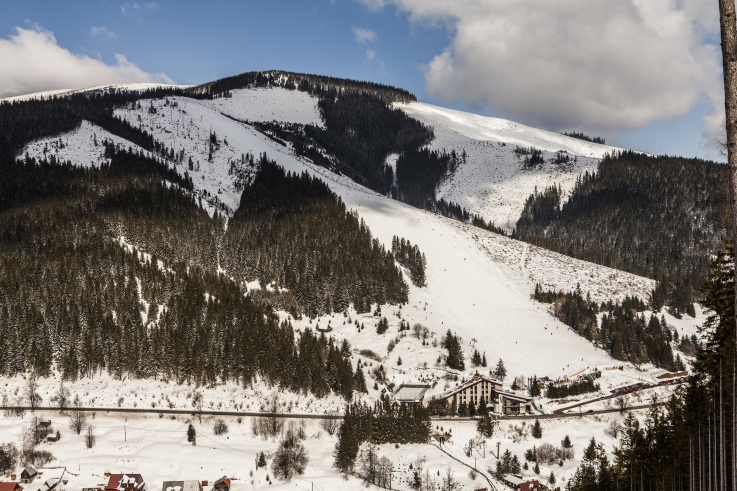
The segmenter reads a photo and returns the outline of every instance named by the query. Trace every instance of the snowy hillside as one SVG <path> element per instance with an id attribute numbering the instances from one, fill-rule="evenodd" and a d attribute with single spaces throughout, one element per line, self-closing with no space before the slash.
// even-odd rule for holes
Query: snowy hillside
<path id="1" fill-rule="evenodd" d="M 461 165 L 440 186 L 436 196 L 459 204 L 472 213 L 481 215 L 484 219 L 508 230 L 513 228 L 523 209 L 524 202 L 535 189 L 541 190 L 553 184 L 560 184 L 565 195 L 572 189 L 579 174 L 596 170 L 598 162 L 604 155 L 618 149 L 614 147 L 592 143 L 502 119 L 483 116 L 421 103 L 395 104 L 413 117 L 434 128 L 435 138 L 430 145 L 431 149 L 465 151 L 467 155 L 466 163 Z M 515 154 L 516 146 L 533 147 L 542 151 L 546 163 L 531 170 L 524 169 L 522 156 Z M 570 163 L 554 164 L 555 155 L 563 150 L 571 159 Z"/>
<path id="2" fill-rule="evenodd" d="M 410 323 L 421 322 L 439 335 L 450 329 L 469 342 L 473 338 L 491 361 L 503 357 L 512 375 L 539 373 L 561 375 L 575 366 L 577 370 L 609 362 L 606 354 L 555 320 L 530 296 L 536 282 L 557 290 L 574 290 L 577 283 L 596 300 L 615 299 L 634 294 L 646 299 L 654 283 L 649 280 L 540 249 L 399 203 L 371 192 L 343 176 L 336 175 L 296 156 L 286 147 L 270 139 L 253 128 L 225 116 L 224 112 L 251 120 L 268 120 L 277 117 L 315 118 L 316 101 L 303 94 L 282 89 L 235 91 L 233 97 L 204 101 L 176 97 L 163 100 L 141 101 L 141 109 L 119 109 L 116 114 L 147 131 L 176 152 L 184 151 L 183 162 L 177 164 L 180 173 L 189 172 L 197 188 L 217 198 L 233 212 L 238 206 L 239 196 L 229 171 L 231 163 L 240 160 L 242 155 L 265 152 L 292 173 L 306 171 L 323 179 L 344 201 L 348 207 L 358 211 L 376 237 L 388 247 L 394 234 L 408 239 L 427 255 L 427 288 L 411 287 L 410 304 L 404 308 L 403 315 Z M 60 137 L 70 145 L 59 152 L 71 152 L 81 162 L 99 162 L 100 148 L 94 146 L 91 125 L 84 125 L 75 133 Z M 208 136 L 212 130 L 222 143 L 209 162 L 208 157 Z M 36 142 L 25 150 L 39 157 L 45 145 L 51 145 L 57 138 Z M 193 158 L 194 170 L 186 168 L 189 157 Z M 288 109 L 295 98 L 299 101 L 292 109 Z M 531 352 L 537 353 L 533 358 L 523 354 Z"/>

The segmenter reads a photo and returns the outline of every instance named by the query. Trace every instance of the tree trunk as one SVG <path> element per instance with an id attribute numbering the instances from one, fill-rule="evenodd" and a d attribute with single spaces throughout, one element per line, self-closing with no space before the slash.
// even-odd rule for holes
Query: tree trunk
<path id="1" fill-rule="evenodd" d="M 723 70 L 725 97 L 726 137 L 728 161 L 730 168 L 730 207 L 732 218 L 733 247 L 737 247 L 737 206 L 737 136 L 735 132 L 737 128 L 737 26 L 735 16 L 735 0 L 719 0 L 721 40 L 723 63 Z M 735 302 L 735 317 L 737 321 L 737 296 Z M 737 266 L 737 249 L 735 249 L 734 261 Z M 737 267 L 735 267 L 735 274 L 737 274 Z"/>

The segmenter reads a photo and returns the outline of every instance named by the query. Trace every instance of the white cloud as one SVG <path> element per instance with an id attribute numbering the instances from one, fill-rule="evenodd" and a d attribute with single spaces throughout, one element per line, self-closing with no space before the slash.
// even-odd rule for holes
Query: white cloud
<path id="1" fill-rule="evenodd" d="M 366 52 L 366 59 L 368 60 L 372 60 L 375 58 L 376 54 L 374 50 L 372 49 L 367 49 Z"/>
<path id="2" fill-rule="evenodd" d="M 717 2 L 710 0 L 571 0 L 554 2 L 534 0 L 361 0 L 369 9 L 378 10 L 391 3 L 406 13 L 413 24 L 444 26 L 454 35 L 451 44 L 425 67 L 426 91 L 447 101 L 463 101 L 472 107 L 489 106 L 512 119 L 554 130 L 578 129 L 605 133 L 640 129 L 657 120 L 667 120 L 685 115 L 698 104 L 706 101 L 714 104 L 714 111 L 704 120 L 707 133 L 716 130 L 723 116 L 723 99 Z"/>
<path id="3" fill-rule="evenodd" d="M 159 4 L 155 2 L 152 2 L 148 3 L 144 3 L 144 5 L 147 9 L 152 10 L 158 10 L 160 6 L 159 5 Z"/>
<path id="4" fill-rule="evenodd" d="M 105 28 L 104 26 L 100 27 L 93 26 L 91 29 L 91 35 L 94 36 L 106 36 L 111 38 L 115 38 L 116 36 L 115 32 L 109 31 L 106 26 Z"/>
<path id="5" fill-rule="evenodd" d="M 130 9 L 138 11 L 140 10 L 140 5 L 137 3 L 129 4 L 131 3 L 125 3 L 120 6 L 121 11 L 123 15 L 127 15 Z"/>
<path id="6" fill-rule="evenodd" d="M 362 28 L 358 28 L 354 27 L 352 29 L 355 36 L 355 39 L 358 44 L 364 44 L 368 42 L 375 42 L 378 38 L 377 34 L 369 29 Z"/>
<path id="7" fill-rule="evenodd" d="M 149 74 L 127 60 L 124 55 L 116 54 L 116 65 L 108 65 L 101 61 L 87 56 L 73 53 L 58 45 L 53 33 L 34 24 L 28 29 L 16 27 L 16 33 L 5 39 L 0 39 L 0 98 L 54 89 L 73 89 L 106 84 L 130 82 L 153 82 L 172 83 L 171 79 L 163 73 Z"/>

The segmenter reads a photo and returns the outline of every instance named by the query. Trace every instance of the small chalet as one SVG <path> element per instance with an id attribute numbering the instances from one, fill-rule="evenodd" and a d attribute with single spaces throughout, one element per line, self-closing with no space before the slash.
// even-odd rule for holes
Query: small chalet
<path id="1" fill-rule="evenodd" d="M 21 487 L 19 483 L 15 482 L 0 482 L 0 491 L 23 491 L 23 487 Z"/>
<path id="2" fill-rule="evenodd" d="M 110 474 L 109 481 L 104 491 L 146 491 L 146 485 L 141 475 L 139 474 Z"/>
<path id="3" fill-rule="evenodd" d="M 508 474 L 504 478 L 504 484 L 513 489 L 520 491 L 546 491 L 547 488 L 540 483 L 537 479 L 525 479 L 521 476 Z"/>
<path id="4" fill-rule="evenodd" d="M 185 481 L 164 481 L 162 491 L 203 491 L 203 486 L 201 482 L 196 480 L 187 480 Z"/>
<path id="5" fill-rule="evenodd" d="M 483 399 L 494 413 L 507 415 L 524 413 L 532 411 L 532 398 L 512 392 L 504 391 L 501 379 L 494 376 L 487 377 L 477 374 L 470 380 L 437 396 L 446 399 L 451 403 L 455 401 L 457 407 L 464 402 L 468 405 L 471 401 L 476 405 Z"/>
<path id="6" fill-rule="evenodd" d="M 30 483 L 37 477 L 38 473 L 37 469 L 32 466 L 27 466 L 22 472 L 20 477 L 22 483 Z"/>
<path id="7" fill-rule="evenodd" d="M 224 476 L 213 484 L 213 491 L 229 491 L 229 490 L 231 483 L 230 479 Z"/>

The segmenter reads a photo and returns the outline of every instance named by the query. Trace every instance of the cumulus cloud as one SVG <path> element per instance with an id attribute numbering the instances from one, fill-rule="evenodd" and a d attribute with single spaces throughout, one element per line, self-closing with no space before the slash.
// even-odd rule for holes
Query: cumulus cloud
<path id="1" fill-rule="evenodd" d="M 160 6 L 159 5 L 159 4 L 155 2 L 152 2 L 148 3 L 144 3 L 144 5 L 147 9 L 152 10 L 158 10 Z"/>
<path id="2" fill-rule="evenodd" d="M 91 29 L 91 35 L 94 36 L 104 36 L 112 38 L 116 38 L 116 34 L 114 32 L 110 31 L 105 27 L 104 26 L 100 27 L 93 26 Z"/>
<path id="3" fill-rule="evenodd" d="M 35 24 L 28 29 L 17 27 L 15 34 L 0 40 L 0 98 L 54 89 L 71 89 L 108 84 L 130 82 L 150 82 L 173 83 L 164 73 L 149 74 L 130 62 L 122 54 L 116 54 L 116 65 L 108 65 L 101 61 L 87 56 L 73 53 L 58 45 L 53 33 Z"/>
<path id="4" fill-rule="evenodd" d="M 411 23 L 446 26 L 453 35 L 452 43 L 425 66 L 426 91 L 447 101 L 463 101 L 472 107 L 488 106 L 512 119 L 553 130 L 579 129 L 606 132 L 637 130 L 656 120 L 666 120 L 686 115 L 699 103 L 712 102 L 715 108 L 704 120 L 707 132 L 715 131 L 723 117 L 723 96 L 717 3 L 710 0 L 573 0 L 554 2 L 529 0 L 360 0 L 370 9 L 379 10 L 390 4 L 407 13 Z"/>
<path id="5" fill-rule="evenodd" d="M 356 42 L 359 44 L 365 44 L 368 42 L 374 42 L 378 39 L 377 34 L 369 29 L 362 28 L 358 28 L 354 27 L 353 30 L 355 37 Z"/>

